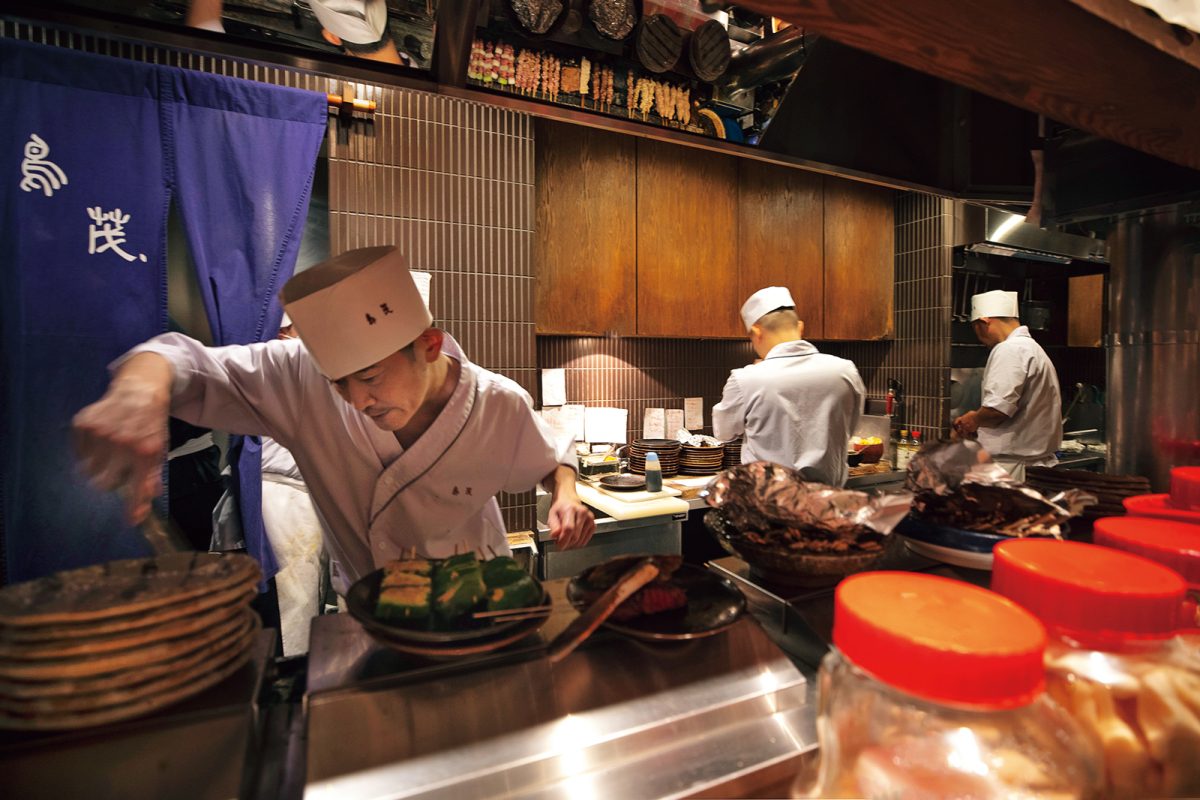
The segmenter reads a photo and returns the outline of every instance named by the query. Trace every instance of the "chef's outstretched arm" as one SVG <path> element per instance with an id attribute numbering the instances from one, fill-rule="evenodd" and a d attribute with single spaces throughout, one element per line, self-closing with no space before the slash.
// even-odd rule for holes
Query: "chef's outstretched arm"
<path id="1" fill-rule="evenodd" d="M 140 522 L 149 513 L 151 500 L 161 492 L 161 467 L 168 439 L 167 426 L 170 407 L 173 372 L 170 362 L 158 354 L 143 351 L 128 359 L 117 368 L 106 392 L 100 399 L 78 412 L 73 419 L 73 436 L 82 467 L 96 485 L 103 489 L 122 491 L 126 501 L 129 518 L 132 523 Z"/>
<path id="2" fill-rule="evenodd" d="M 594 516 L 580 501 L 575 490 L 576 472 L 571 467 L 559 464 L 555 470 L 543 479 L 542 484 L 552 495 L 552 501 L 547 521 L 552 535 L 559 549 L 565 550 L 584 546 L 590 541 L 595 530 Z"/>

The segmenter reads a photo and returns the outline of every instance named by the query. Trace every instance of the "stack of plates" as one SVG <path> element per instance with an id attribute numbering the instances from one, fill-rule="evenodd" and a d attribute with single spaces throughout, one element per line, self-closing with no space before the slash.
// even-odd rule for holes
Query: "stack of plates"
<path id="1" fill-rule="evenodd" d="M 27 730 L 61 730 L 115 722 L 139 716 L 180 701 L 222 681 L 247 661 L 259 628 L 258 617 L 249 609 L 260 575 L 256 561 L 246 556 L 190 552 L 115 562 L 60 573 L 0 589 L 0 727 Z"/>
<path id="2" fill-rule="evenodd" d="M 725 443 L 722 467 L 725 469 L 741 465 L 741 459 L 742 439 L 739 438 Z"/>
<path id="3" fill-rule="evenodd" d="M 1126 498 L 1151 492 L 1150 481 L 1144 477 L 1129 475 L 1108 475 L 1082 470 L 1064 470 L 1040 467 L 1029 467 L 1026 471 L 1026 483 L 1049 497 L 1065 489 L 1079 489 L 1094 495 L 1098 503 L 1084 508 L 1081 517 L 1085 519 L 1093 519 L 1105 516 L 1122 515 L 1127 512 L 1123 503 Z"/>
<path id="4" fill-rule="evenodd" d="M 681 449 L 680 473 L 688 475 L 711 475 L 721 471 L 724 461 L 725 446 L 721 445 L 696 447 L 684 444 Z"/>
<path id="5" fill-rule="evenodd" d="M 650 452 L 655 452 L 659 460 L 663 477 L 675 476 L 679 471 L 681 451 L 681 444 L 678 440 L 666 439 L 637 439 L 629 447 L 629 456 L 630 472 L 637 474 L 644 474 L 646 455 Z"/>

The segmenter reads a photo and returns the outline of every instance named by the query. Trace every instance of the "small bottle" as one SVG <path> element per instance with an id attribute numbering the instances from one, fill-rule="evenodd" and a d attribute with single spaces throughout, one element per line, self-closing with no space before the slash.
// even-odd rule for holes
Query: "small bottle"
<path id="1" fill-rule="evenodd" d="M 907 470 L 911 455 L 910 442 L 908 436 L 909 434 L 907 429 L 900 429 L 900 436 L 896 448 L 895 469 L 903 471 Z"/>
<path id="2" fill-rule="evenodd" d="M 646 490 L 650 492 L 659 492 L 663 490 L 661 466 L 656 452 L 650 452 L 646 454 L 645 471 Z"/>
<path id="3" fill-rule="evenodd" d="M 921 435 L 919 431 L 914 429 L 911 433 L 910 450 L 910 459 L 920 451 L 922 443 L 921 439 Z"/>

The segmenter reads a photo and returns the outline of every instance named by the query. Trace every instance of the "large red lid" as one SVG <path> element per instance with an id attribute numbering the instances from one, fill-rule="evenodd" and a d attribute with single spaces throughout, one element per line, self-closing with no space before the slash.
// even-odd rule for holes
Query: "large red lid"
<path id="1" fill-rule="evenodd" d="M 1170 503 L 1178 509 L 1200 512 L 1200 467 L 1177 467 L 1170 470 Z"/>
<path id="2" fill-rule="evenodd" d="M 1125 498 L 1122 502 L 1128 514 L 1145 517 L 1152 517 L 1177 521 L 1192 524 L 1200 524 L 1200 510 L 1194 511 L 1176 507 L 1168 494 L 1150 494 L 1146 495 L 1138 495 Z"/>
<path id="3" fill-rule="evenodd" d="M 1033 616 L 1009 600 L 985 589 L 942 577 L 905 572 L 864 573 L 844 579 L 836 590 L 833 642 L 851 662 L 892 687 L 929 700 L 999 709 L 1028 704 L 1042 691 L 1044 683 L 1043 657 L 1046 639 L 1045 628 Z"/>
<path id="4" fill-rule="evenodd" d="M 1125 516 L 1121 517 L 1107 517 L 1095 520 L 1093 541 L 1098 544 L 1141 555 L 1176 571 L 1193 587 L 1200 587 L 1200 525 L 1191 524 L 1147 517 Z"/>
<path id="5" fill-rule="evenodd" d="M 1068 636 L 1091 648 L 1112 649 L 1134 640 L 1167 638 L 1181 627 L 1181 613 L 1188 586 L 1177 572 L 1143 557 L 1101 546 L 1055 540 L 1026 538 L 1002 542 L 995 547 L 991 587 L 1030 610 L 1054 632 Z"/>

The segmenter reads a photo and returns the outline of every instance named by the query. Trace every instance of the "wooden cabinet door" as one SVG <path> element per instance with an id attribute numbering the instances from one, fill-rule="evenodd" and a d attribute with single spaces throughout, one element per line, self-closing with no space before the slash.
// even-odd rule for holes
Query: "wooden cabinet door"
<path id="1" fill-rule="evenodd" d="M 805 322 L 804 337 L 810 339 L 822 339 L 824 330 L 823 178 L 820 174 L 743 159 L 739 165 L 738 239 L 739 279 L 737 302 L 739 307 L 751 294 L 767 286 L 786 286 L 791 292 L 798 316 Z"/>
<path id="2" fill-rule="evenodd" d="M 636 147 L 634 138 L 586 127 L 537 120 L 535 130 L 535 210 L 536 230 L 533 256 L 536 273 L 535 316 L 537 333 L 601 335 L 608 333 L 636 334 L 637 265 L 636 208 Z"/>
<path id="3" fill-rule="evenodd" d="M 894 191 L 867 184 L 825 177 L 824 241 L 825 275 L 824 338 L 828 340 L 877 340 L 891 338 L 894 328 Z"/>
<path id="4" fill-rule="evenodd" d="M 1069 278 L 1068 287 L 1068 346 L 1079 347 L 1101 347 L 1103 342 L 1103 321 L 1105 276 L 1101 274 Z"/>
<path id="5" fill-rule="evenodd" d="M 738 319 L 739 299 L 737 241 L 737 164 L 734 158 L 650 140 L 638 140 L 637 199 L 638 287 L 637 295 L 638 333 L 645 336 L 708 337 L 740 337 L 746 335 Z"/>

